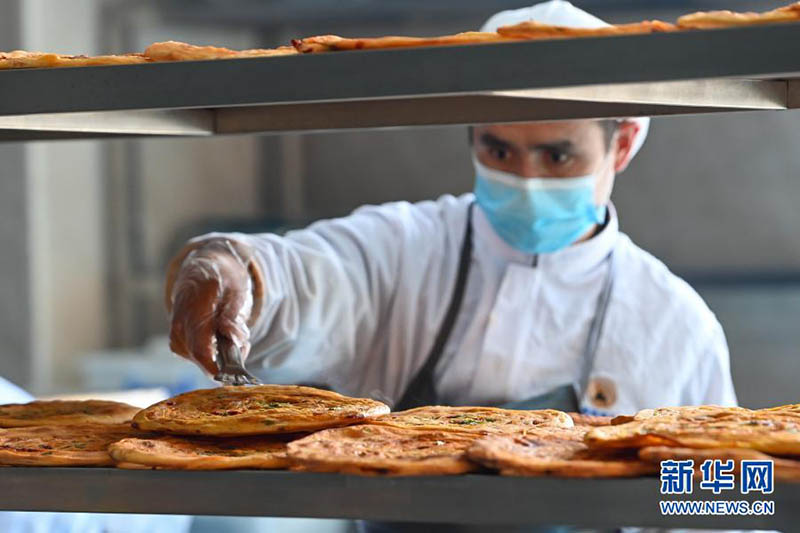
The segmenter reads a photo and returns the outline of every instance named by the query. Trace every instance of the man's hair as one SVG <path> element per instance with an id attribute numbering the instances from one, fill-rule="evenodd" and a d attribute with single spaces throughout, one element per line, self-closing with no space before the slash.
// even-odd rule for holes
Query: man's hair
<path id="1" fill-rule="evenodd" d="M 597 121 L 598 125 L 602 129 L 606 148 L 609 149 L 613 137 L 617 130 L 619 125 L 619 121 L 615 119 L 602 119 Z M 474 126 L 470 125 L 468 128 L 468 142 L 471 147 L 473 143 L 473 134 Z"/>

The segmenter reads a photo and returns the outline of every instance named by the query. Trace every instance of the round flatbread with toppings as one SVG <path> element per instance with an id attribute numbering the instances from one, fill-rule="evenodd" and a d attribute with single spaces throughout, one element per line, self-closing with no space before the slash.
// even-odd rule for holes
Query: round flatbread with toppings
<path id="1" fill-rule="evenodd" d="M 61 425 L 13 428 L 0 430 L 0 464 L 16 466 L 105 466 L 115 464 L 107 450 L 111 443 L 125 438 L 147 436 L 136 431 L 127 424 L 80 424 L 78 425 Z"/>
<path id="2" fill-rule="evenodd" d="M 777 455 L 800 455 L 800 418 L 777 413 L 768 413 L 737 408 L 710 406 L 659 409 L 639 415 L 633 421 L 623 424 L 593 428 L 586 436 L 586 442 L 590 447 L 607 449 L 636 448 L 659 446 L 698 448 L 735 448 L 750 449 Z"/>
<path id="3" fill-rule="evenodd" d="M 676 27 L 672 24 L 657 20 L 648 20 L 635 23 L 588 28 L 555 25 L 531 21 L 526 21 L 513 25 L 499 27 L 497 33 L 503 37 L 521 39 L 542 39 L 565 38 L 596 37 L 655 33 L 676 31 Z"/>
<path id="4" fill-rule="evenodd" d="M 661 461 L 672 460 L 694 460 L 695 477 L 702 477 L 700 465 L 707 460 L 734 460 L 734 474 L 739 475 L 742 460 L 750 460 L 763 461 L 768 460 L 773 462 L 775 479 L 781 481 L 800 481 L 800 461 L 782 458 L 778 458 L 750 449 L 701 449 L 666 447 L 647 447 L 639 450 L 638 454 L 641 460 L 660 465 Z"/>
<path id="5" fill-rule="evenodd" d="M 652 474 L 658 470 L 654 464 L 640 460 L 635 454 L 615 451 L 610 452 L 591 450 L 583 443 L 584 435 L 591 429 L 590 425 L 571 428 L 542 428 L 531 431 L 525 435 L 513 436 L 490 436 L 477 440 L 468 450 L 468 458 L 487 467 L 499 470 L 501 474 L 513 476 L 550 476 L 587 478 L 600 477 L 632 477 Z"/>
<path id="6" fill-rule="evenodd" d="M 709 29 L 766 24 L 796 22 L 800 19 L 800 2 L 791 5 L 765 12 L 736 12 L 728 10 L 723 10 L 703 12 L 698 12 L 681 16 L 677 20 L 677 26 L 682 29 Z"/>
<path id="7" fill-rule="evenodd" d="M 520 434 L 534 428 L 545 426 L 568 428 L 573 426 L 573 420 L 567 413 L 555 410 L 514 410 L 486 407 L 466 407 L 426 406 L 403 411 L 396 412 L 370 420 L 369 423 L 407 429 L 417 429 L 433 431 L 444 431 L 477 435 L 504 433 Z"/>
<path id="8" fill-rule="evenodd" d="M 221 47 L 209 46 L 198 46 L 176 41 L 155 42 L 145 49 L 144 56 L 151 61 L 191 61 L 225 59 L 234 59 L 293 55 L 298 53 L 293 46 L 283 46 L 272 49 L 258 49 L 236 50 Z"/>
<path id="9" fill-rule="evenodd" d="M 334 392 L 309 387 L 285 385 L 230 386 L 192 391 L 155 404 L 139 412 L 134 418 L 134 424 L 138 429 L 183 435 L 232 436 L 298 433 L 354 424 L 389 412 L 388 406 L 374 400 L 348 397 Z"/>
<path id="10" fill-rule="evenodd" d="M 131 464 L 153 468 L 200 470 L 249 469 L 278 469 L 288 467 L 287 440 L 271 437 L 247 437 L 223 439 L 215 438 L 162 436 L 153 438 L 126 438 L 111 444 L 108 451 L 116 463 L 123 463 L 123 468 Z"/>
<path id="11" fill-rule="evenodd" d="M 0 405 L 0 428 L 59 425 L 89 423 L 101 423 L 116 424 L 130 421 L 140 408 L 119 402 L 98 400 L 51 400 L 49 401 L 35 401 L 23 404 L 10 404 Z"/>
<path id="12" fill-rule="evenodd" d="M 444 431 L 412 430 L 366 424 L 322 431 L 289 443 L 288 452 L 294 470 L 321 472 L 335 472 L 352 474 L 402 476 L 460 474 L 476 470 L 478 466 L 467 459 L 465 452 L 474 440 L 473 436 Z"/>
<path id="13" fill-rule="evenodd" d="M 389 36 L 373 38 L 346 38 L 335 35 L 323 35 L 291 40 L 293 45 L 299 53 L 315 53 L 335 51 L 422 47 L 429 46 L 440 46 L 490 43 L 514 41 L 514 39 L 502 36 L 494 32 L 485 32 L 469 31 L 451 35 L 432 37 Z"/>
<path id="14" fill-rule="evenodd" d="M 0 70 L 33 68 L 72 67 L 95 66 L 106 66 L 140 64 L 150 61 L 141 54 L 136 53 L 117 55 L 87 56 L 83 55 L 65 55 L 59 54 L 16 50 L 9 52 L 0 52 Z"/>

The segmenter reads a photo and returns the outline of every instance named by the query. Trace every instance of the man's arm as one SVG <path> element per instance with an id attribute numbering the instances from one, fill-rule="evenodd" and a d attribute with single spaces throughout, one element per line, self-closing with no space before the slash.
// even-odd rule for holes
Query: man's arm
<path id="1" fill-rule="evenodd" d="M 201 269 L 192 269 L 192 254 L 183 253 L 184 258 L 168 277 L 168 300 L 172 302 L 172 342 L 175 353 L 199 360 L 191 348 L 199 345 L 211 347 L 214 328 L 223 325 L 234 335 L 247 334 L 245 340 L 253 345 L 249 366 L 262 365 L 271 370 L 270 380 L 311 381 L 337 367 L 339 374 L 361 362 L 378 341 L 375 334 L 398 316 L 393 311 L 398 290 L 406 307 L 415 307 L 419 302 L 409 302 L 408 291 L 419 291 L 419 279 L 437 279 L 443 273 L 430 269 L 441 269 L 450 251 L 443 213 L 459 212 L 460 200 L 450 197 L 439 201 L 416 204 L 401 202 L 359 209 L 347 217 L 315 223 L 306 229 L 288 233 L 284 238 L 276 235 L 212 234 L 193 240 L 188 247 L 199 251 L 199 260 L 209 262 L 209 254 L 202 253 L 205 243 L 216 242 L 217 251 L 233 247 L 238 258 L 229 253 L 223 263 L 217 256 Z M 240 307 L 226 305 L 223 295 L 235 290 L 248 291 L 250 307 L 243 313 Z M 213 370 L 213 361 L 208 357 L 205 369 Z M 182 276 L 193 271 L 201 272 L 202 276 Z"/>

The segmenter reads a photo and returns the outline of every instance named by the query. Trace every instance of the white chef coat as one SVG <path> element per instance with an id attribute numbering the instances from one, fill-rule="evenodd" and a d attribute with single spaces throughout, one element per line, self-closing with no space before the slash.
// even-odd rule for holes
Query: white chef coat
<path id="1" fill-rule="evenodd" d="M 34 512 L 0 512 L 0 532 L 6 533 L 184 533 L 188 532 L 191 525 L 191 517 L 187 516 L 112 514 Z M 0 404 L 13 403 L 25 403 L 34 399 L 30 394 L 0 376 Z"/>
<path id="2" fill-rule="evenodd" d="M 619 231 L 616 212 L 611 206 L 608 224 L 595 237 L 557 252 L 532 256 L 512 248 L 497 235 L 479 207 L 475 206 L 473 220 L 474 248 L 465 296 L 455 326 L 436 370 L 437 394 L 446 405 L 495 404 L 526 399 L 578 379 L 588 332 L 613 250 L 617 272 L 591 376 L 615 387 L 613 403 L 597 410 L 583 394 L 582 410 L 607 414 L 631 413 L 643 408 L 689 404 L 736 404 L 725 337 L 719 322 L 693 289 Z M 267 381 L 327 384 L 346 394 L 371 396 L 392 404 L 398 401 L 429 353 L 452 295 L 471 194 L 417 203 L 399 202 L 360 208 L 348 217 L 322 221 L 284 235 L 210 234 L 202 238 L 225 236 L 251 245 L 265 278 L 264 304 L 252 331 L 253 348 L 247 365 Z"/>

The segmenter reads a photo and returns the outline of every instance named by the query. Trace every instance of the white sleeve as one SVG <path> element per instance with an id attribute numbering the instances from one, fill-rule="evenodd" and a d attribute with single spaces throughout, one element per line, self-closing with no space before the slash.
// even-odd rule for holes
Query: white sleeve
<path id="1" fill-rule="evenodd" d="M 714 319 L 714 326 L 706 349 L 700 356 L 697 367 L 695 378 L 689 385 L 688 396 L 686 404 L 690 405 L 705 404 L 728 406 L 737 406 L 737 399 L 731 375 L 730 368 L 729 352 L 724 332 L 720 324 Z"/>
<path id="2" fill-rule="evenodd" d="M 0 378 L 0 404 L 11 403 L 26 403 L 34 399 L 31 395 L 21 388 L 1 377 Z"/>
<path id="3" fill-rule="evenodd" d="M 258 318 L 251 331 L 253 346 L 248 364 L 257 374 L 267 375 L 270 382 L 318 383 L 348 389 L 346 381 L 352 369 L 362 369 L 366 364 L 365 357 L 380 350 L 375 346 L 383 341 L 378 332 L 404 327 L 399 315 L 406 312 L 406 292 L 415 291 L 405 280 L 424 277 L 425 269 L 433 268 L 430 255 L 442 254 L 441 240 L 445 239 L 438 202 L 425 202 L 418 204 L 399 202 L 378 206 L 361 207 L 348 217 L 317 222 L 303 230 L 289 232 L 283 237 L 272 234 L 225 234 L 254 248 L 264 284 L 264 299 Z M 397 300 L 403 300 L 404 312 L 396 313 Z"/>

